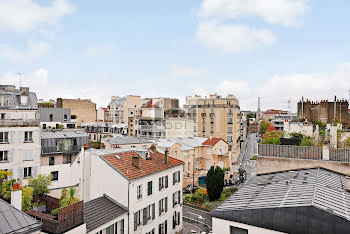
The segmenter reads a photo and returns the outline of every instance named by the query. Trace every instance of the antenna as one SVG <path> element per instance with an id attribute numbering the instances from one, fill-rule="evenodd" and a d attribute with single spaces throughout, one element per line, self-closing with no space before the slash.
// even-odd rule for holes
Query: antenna
<path id="1" fill-rule="evenodd" d="M 19 87 L 23 86 L 21 84 L 21 78 L 23 74 L 23 73 L 18 72 L 19 78 L 20 79 L 19 83 Z"/>
<path id="2" fill-rule="evenodd" d="M 260 119 L 260 111 L 261 113 L 260 104 L 260 97 L 258 97 L 258 105 L 257 114 L 256 118 L 257 116 L 256 120 L 259 121 Z"/>
<path id="3" fill-rule="evenodd" d="M 291 119 L 291 99 L 289 99 L 288 102 L 288 111 L 289 119 Z"/>

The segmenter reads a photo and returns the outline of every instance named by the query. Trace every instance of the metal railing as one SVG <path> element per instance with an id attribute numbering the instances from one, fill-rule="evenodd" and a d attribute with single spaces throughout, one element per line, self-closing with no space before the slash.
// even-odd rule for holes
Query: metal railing
<path id="1" fill-rule="evenodd" d="M 23 120 L 25 119 L 0 119 L 0 127 L 16 127 L 21 126 L 25 127 L 30 126 L 38 126 L 40 125 L 40 121 L 35 119 Z"/>
<path id="2" fill-rule="evenodd" d="M 322 148 L 316 147 L 303 146 L 283 145 L 275 145 L 263 144 L 259 144 L 258 147 L 258 152 L 259 156 L 279 157 L 286 158 L 306 159 L 321 160 L 323 159 L 323 153 Z"/>
<path id="3" fill-rule="evenodd" d="M 46 154 L 59 153 L 70 153 L 79 152 L 81 148 L 81 146 L 75 145 L 74 146 L 66 147 L 67 148 L 59 147 L 42 147 L 42 154 Z"/>
<path id="4" fill-rule="evenodd" d="M 350 149 L 348 148 L 339 148 L 337 149 L 330 149 L 329 156 L 330 160 L 333 161 L 346 162 L 350 162 Z"/>

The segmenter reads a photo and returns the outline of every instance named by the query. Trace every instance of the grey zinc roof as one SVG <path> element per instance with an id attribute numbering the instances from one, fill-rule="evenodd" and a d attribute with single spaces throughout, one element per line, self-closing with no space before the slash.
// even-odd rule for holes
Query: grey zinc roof
<path id="1" fill-rule="evenodd" d="M 203 145 L 201 144 L 209 138 L 199 137 L 179 137 L 177 138 L 158 139 L 157 140 L 157 145 L 160 147 L 170 147 L 174 144 L 177 143 L 181 144 L 182 147 L 181 150 L 190 150 Z"/>
<path id="2" fill-rule="evenodd" d="M 135 144 L 152 143 L 153 141 L 144 138 L 138 137 L 113 137 L 115 138 L 111 138 L 109 142 L 111 143 L 109 144 L 118 145 Z"/>
<path id="3" fill-rule="evenodd" d="M 42 223 L 36 220 L 30 216 L 15 208 L 6 202 L 4 200 L 0 199 L 0 232 L 1 234 L 10 233 L 31 233 L 38 230 L 41 230 L 42 226 Z"/>
<path id="4" fill-rule="evenodd" d="M 49 131 L 42 131 L 41 135 L 41 139 L 54 139 L 71 138 L 88 137 L 88 134 L 82 130 L 63 130 L 51 131 L 47 130 Z"/>
<path id="5" fill-rule="evenodd" d="M 123 206 L 105 194 L 102 196 L 84 203 L 84 222 L 86 223 L 87 229 L 89 232 L 114 219 L 128 212 L 127 208 Z"/>
<path id="6" fill-rule="evenodd" d="M 254 209 L 287 208 L 292 207 L 311 206 L 350 221 L 350 193 L 345 190 L 346 186 L 346 176 L 321 168 L 313 168 L 311 169 L 306 169 L 291 171 L 261 175 L 255 177 L 215 209 L 212 213 L 214 215 L 221 212 Z"/>
<path id="7" fill-rule="evenodd" d="M 38 109 L 37 100 L 36 94 L 32 92 L 25 91 L 18 89 L 13 90 L 15 91 L 5 91 L 5 87 L 4 85 L 0 85 L 0 94 L 9 95 L 11 96 L 13 101 L 13 105 L 4 107 L 4 109 L 15 109 L 36 110 Z M 28 101 L 27 105 L 20 104 L 20 95 L 22 95 L 24 93 L 28 95 Z"/>

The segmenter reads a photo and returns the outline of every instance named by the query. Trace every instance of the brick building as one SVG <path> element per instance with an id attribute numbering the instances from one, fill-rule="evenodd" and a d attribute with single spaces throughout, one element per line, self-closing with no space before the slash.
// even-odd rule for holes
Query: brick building
<path id="1" fill-rule="evenodd" d="M 81 126 L 82 123 L 95 122 L 97 118 L 96 108 L 96 104 L 94 103 L 89 99 L 67 99 L 57 98 L 57 108 L 70 108 L 71 110 L 72 117 L 76 117 L 77 122 L 77 126 Z"/>

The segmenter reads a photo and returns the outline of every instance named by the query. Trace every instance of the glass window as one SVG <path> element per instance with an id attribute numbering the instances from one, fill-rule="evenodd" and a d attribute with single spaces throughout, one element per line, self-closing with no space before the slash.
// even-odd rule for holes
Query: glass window
<path id="1" fill-rule="evenodd" d="M 24 170 L 24 178 L 31 177 L 32 175 L 32 167 L 25 167 Z"/>
<path id="2" fill-rule="evenodd" d="M 106 228 L 106 234 L 114 234 L 114 224 Z"/>
<path id="3" fill-rule="evenodd" d="M 25 142 L 33 142 L 33 136 L 32 138 L 33 132 L 31 131 L 25 131 L 24 134 L 25 134 L 24 139 Z"/>
<path id="4" fill-rule="evenodd" d="M 142 185 L 138 185 L 137 188 L 137 199 L 141 199 L 142 197 Z"/>
<path id="5" fill-rule="evenodd" d="M 0 132 L 0 143 L 8 143 L 9 142 L 8 139 L 8 132 Z"/>
<path id="6" fill-rule="evenodd" d="M 52 172 L 51 173 L 52 177 L 52 181 L 57 181 L 58 179 L 58 171 L 54 171 Z"/>
<path id="7" fill-rule="evenodd" d="M 153 193 L 152 182 L 153 181 L 149 181 L 148 183 L 148 187 L 147 192 L 148 190 L 147 194 L 148 196 L 152 194 Z"/>
<path id="8" fill-rule="evenodd" d="M 53 157 L 49 157 L 49 166 L 56 164 L 54 162 L 54 160 L 56 158 Z"/>
<path id="9" fill-rule="evenodd" d="M 248 234 L 248 230 L 247 229 L 237 228 L 239 227 L 230 226 L 230 234 Z"/>
<path id="10" fill-rule="evenodd" d="M 4 162 L 8 161 L 8 151 L 0 151 L 0 162 Z"/>

